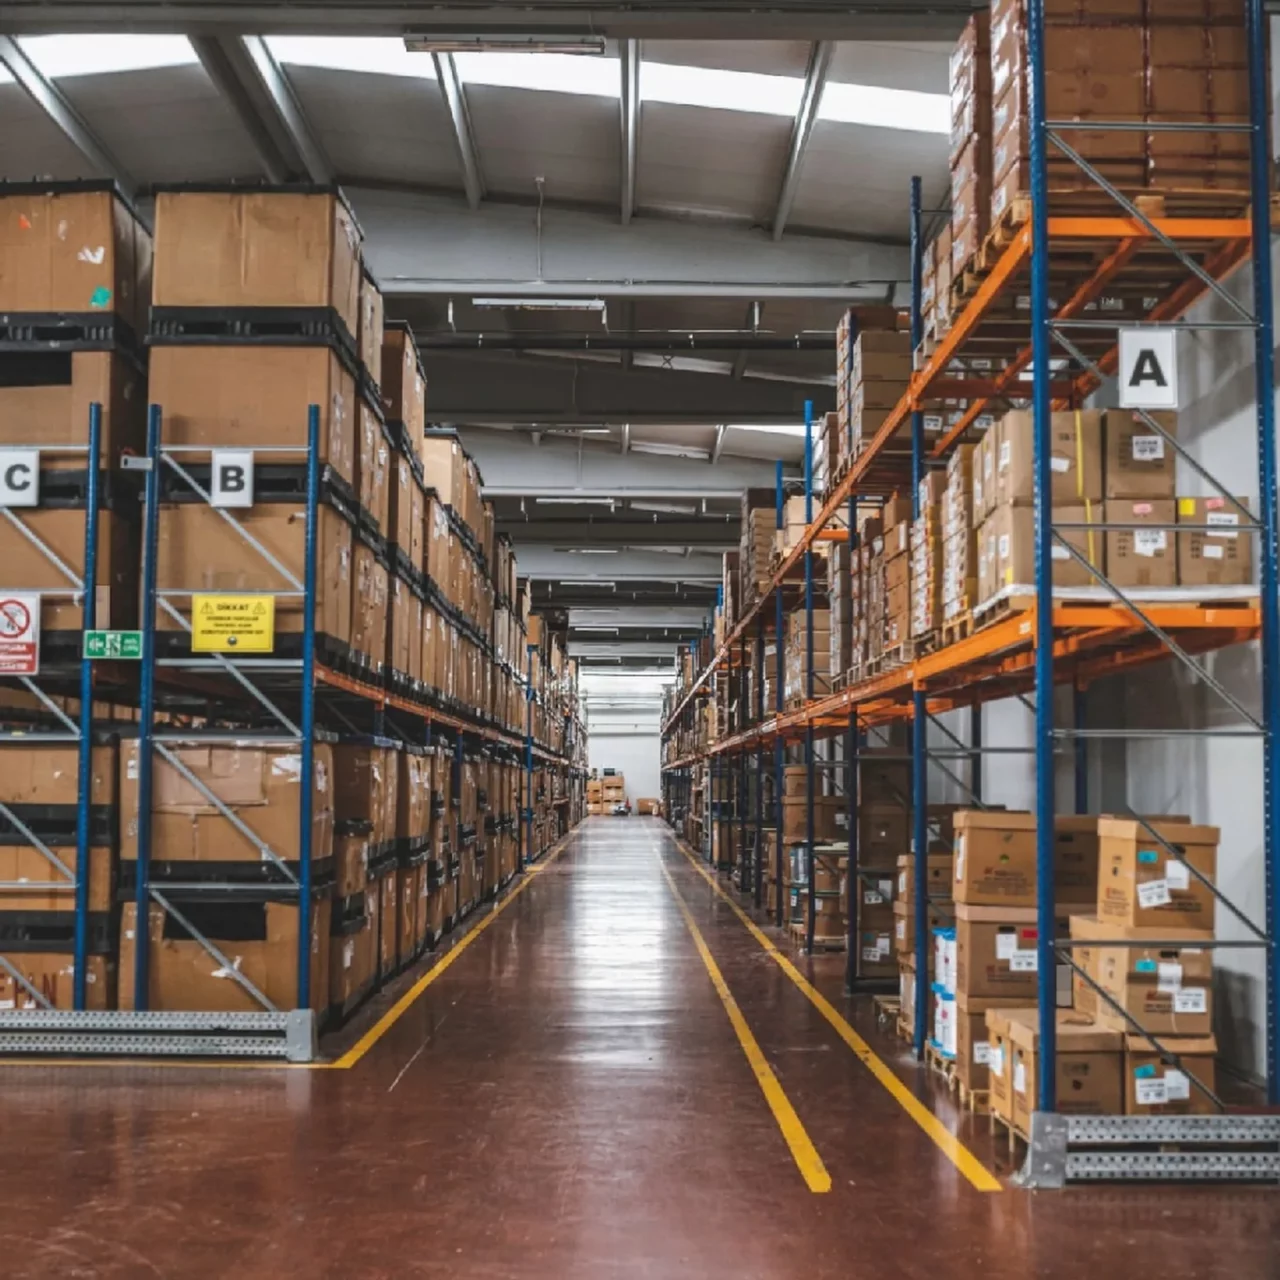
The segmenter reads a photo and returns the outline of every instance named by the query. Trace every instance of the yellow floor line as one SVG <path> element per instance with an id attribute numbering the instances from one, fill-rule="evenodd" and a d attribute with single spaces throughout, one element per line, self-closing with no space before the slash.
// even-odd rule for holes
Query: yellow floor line
<path id="1" fill-rule="evenodd" d="M 835 1008 L 796 968 L 749 916 L 678 841 L 677 848 L 715 892 L 733 911 L 763 949 L 823 1016 L 840 1037 L 905 1111 L 977 1190 L 988 1192 L 1002 1191 L 1002 1185 L 981 1162 L 907 1087 Z"/>
<path id="2" fill-rule="evenodd" d="M 526 869 L 525 878 L 498 903 L 490 914 L 479 921 L 446 953 L 350 1048 L 334 1061 L 305 1063 L 201 1060 L 150 1058 L 80 1058 L 58 1059 L 33 1057 L 0 1059 L 0 1069 L 34 1067 L 112 1068 L 121 1067 L 167 1070 L 209 1070 L 306 1071 L 348 1070 L 356 1066 L 431 984 L 435 982 L 471 944 L 566 848 L 569 841 L 567 837 L 537 864 Z"/>
<path id="3" fill-rule="evenodd" d="M 660 856 L 656 854 L 662 874 L 666 880 L 701 958 L 724 1007 L 746 1057 L 798 1168 L 810 1191 L 818 1194 L 829 1192 L 832 1185 L 831 1178 L 808 1134 L 776 1077 L 749 1027 L 703 937 Z"/>

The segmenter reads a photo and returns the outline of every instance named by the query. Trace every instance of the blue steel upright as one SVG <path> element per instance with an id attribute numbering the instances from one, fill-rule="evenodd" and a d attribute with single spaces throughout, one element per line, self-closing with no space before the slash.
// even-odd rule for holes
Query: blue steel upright
<path id="1" fill-rule="evenodd" d="M 755 842 L 753 899 L 757 910 L 763 905 L 764 867 L 763 824 L 763 790 L 765 759 L 763 749 L 758 742 L 753 755 L 755 766 Z M 755 676 L 754 699 L 754 723 L 757 727 L 762 724 L 764 717 L 764 639 L 765 633 L 763 617 L 758 615 L 756 626 Z"/>
<path id="2" fill-rule="evenodd" d="M 806 826 L 806 877 L 808 893 L 805 928 L 806 950 L 812 953 L 816 920 L 815 845 L 815 750 L 813 725 L 808 721 L 805 734 L 806 795 L 807 799 Z M 815 695 L 814 660 L 814 595 L 812 542 L 807 542 L 804 553 L 806 651 L 805 698 L 811 701 Z M 806 531 L 813 522 L 813 407 L 811 401 L 805 401 L 804 499 Z"/>
<path id="3" fill-rule="evenodd" d="M 313 864 L 314 730 L 315 718 L 315 621 L 317 586 L 317 549 L 320 461 L 320 412 L 318 404 L 308 406 L 307 438 L 308 442 L 304 559 L 304 605 L 302 639 L 302 671 L 300 727 L 301 781 L 299 803 L 299 907 L 297 977 L 297 1009 L 304 1010 L 311 1008 L 311 939 Z"/>
<path id="4" fill-rule="evenodd" d="M 858 874 L 859 800 L 858 792 L 859 774 L 859 724 L 856 704 L 850 707 L 846 746 L 846 798 L 847 848 L 846 883 L 847 887 L 846 922 L 846 994 L 852 994 L 857 980 L 858 958 L 858 912 L 863 893 L 862 884 Z M 852 600 L 853 557 L 858 553 L 857 534 L 857 496 L 851 492 L 848 499 L 847 516 L 847 599 Z"/>
<path id="5" fill-rule="evenodd" d="M 783 925 L 785 908 L 783 891 L 784 885 L 783 869 L 785 853 L 784 846 L 784 792 L 785 748 L 780 734 L 775 734 L 775 791 L 776 813 L 775 880 L 775 923 L 780 929 Z M 782 590 L 781 585 L 774 591 L 775 605 L 775 712 L 780 717 L 784 710 L 784 629 L 785 623 Z M 775 491 L 776 528 L 780 533 L 784 527 L 784 465 L 780 460 L 776 462 Z"/>
<path id="6" fill-rule="evenodd" d="M 929 998 L 929 958 L 931 943 L 928 930 L 927 735 L 927 699 L 919 687 L 913 689 L 913 709 L 911 729 L 912 785 L 912 835 L 915 889 L 914 917 L 915 937 L 915 986 L 913 1046 L 917 1058 L 924 1055 Z M 921 178 L 912 177 L 910 198 L 911 306 L 911 337 L 913 351 L 918 350 L 923 338 L 923 243 Z M 924 415 L 918 410 L 911 415 L 912 457 L 912 518 L 920 516 L 920 489 L 924 474 Z"/>
<path id="7" fill-rule="evenodd" d="M 1259 461 L 1261 542 L 1260 565 L 1264 819 L 1265 928 L 1273 943 L 1269 952 L 1266 991 L 1267 1094 L 1270 1105 L 1280 1105 L 1280 949 L 1274 942 L 1280 922 L 1280 804 L 1276 734 L 1280 732 L 1280 602 L 1278 598 L 1278 535 L 1275 395 L 1273 365 L 1275 339 L 1269 196 L 1271 180 L 1267 54 L 1270 32 L 1262 0 L 1246 0 L 1251 119 L 1252 260 L 1255 319 L 1255 367 Z"/>
<path id="8" fill-rule="evenodd" d="M 159 405 L 149 406 L 146 452 L 148 463 L 145 481 L 141 614 L 140 695 L 138 737 L 139 770 L 137 851 L 135 869 L 135 939 L 134 1008 L 142 1012 L 149 1007 L 149 873 L 152 843 L 153 738 L 155 701 L 156 581 L 161 421 L 163 415 Z"/>
<path id="9" fill-rule="evenodd" d="M 82 642 L 80 662 L 80 694 L 77 795 L 75 910 L 73 972 L 73 1006 L 76 1011 L 84 1011 L 87 999 L 87 951 L 90 863 L 93 840 L 92 821 L 93 684 L 92 663 L 85 653 Z M 101 445 L 102 405 L 96 402 L 90 404 L 86 471 L 85 549 L 82 582 L 82 630 L 86 634 L 96 627 L 96 574 Z"/>
<path id="10" fill-rule="evenodd" d="M 1050 1064 L 1056 1062 L 1055 908 L 1053 866 L 1054 843 L 1053 662 L 1051 412 L 1051 340 L 1049 306 L 1049 273 L 1045 39 L 1045 0 L 1028 0 L 1028 63 L 1032 224 L 1031 311 L 1033 373 L 1035 557 L 1036 602 L 1035 615 L 1035 709 L 1037 917 L 1038 945 L 1039 1062 Z M 1050 1113 L 1056 1110 L 1056 1072 L 1047 1068 L 1038 1073 L 1037 1111 Z"/>

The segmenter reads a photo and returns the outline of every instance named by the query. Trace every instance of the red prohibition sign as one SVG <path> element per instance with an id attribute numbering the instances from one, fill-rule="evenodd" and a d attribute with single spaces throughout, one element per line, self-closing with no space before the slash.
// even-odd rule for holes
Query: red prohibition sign
<path id="1" fill-rule="evenodd" d="M 31 616 L 25 604 L 19 600 L 5 599 L 0 601 L 0 637 L 13 639 L 29 633 L 31 625 Z"/>

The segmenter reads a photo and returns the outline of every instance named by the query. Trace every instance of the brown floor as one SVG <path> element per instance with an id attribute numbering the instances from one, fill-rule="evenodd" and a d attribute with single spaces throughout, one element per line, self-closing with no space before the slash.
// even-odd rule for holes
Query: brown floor
<path id="1" fill-rule="evenodd" d="M 481 1277 L 496 1280 L 854 1279 L 989 1280 L 1097 1277 L 1273 1277 L 1280 1274 L 1280 1194 L 1268 1190 L 1124 1189 L 981 1193 L 971 1187 L 840 1040 L 678 852 L 666 827 L 655 820 L 595 818 L 351 1071 L 137 1067 L 0 1068 L 0 1277 Z M 803 1184 L 658 867 L 665 861 L 775 1073 L 833 1177 L 831 1193 L 816 1196 Z M 852 1021 L 945 1118 L 953 1115 L 859 1004 Z M 809 972 L 842 1009 L 838 961 L 823 959 Z M 966 1140 L 995 1169 L 998 1151 L 981 1120 Z"/>

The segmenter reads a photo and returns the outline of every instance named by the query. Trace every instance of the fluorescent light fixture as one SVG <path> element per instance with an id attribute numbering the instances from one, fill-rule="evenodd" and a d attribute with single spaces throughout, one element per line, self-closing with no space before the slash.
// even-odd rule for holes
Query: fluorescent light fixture
<path id="1" fill-rule="evenodd" d="M 952 121 L 949 95 L 856 84 L 829 83 L 826 87 L 818 111 L 818 119 L 832 122 L 947 135 L 950 131 Z"/>
<path id="2" fill-rule="evenodd" d="M 612 589 L 616 589 L 616 582 L 609 580 L 592 579 L 594 580 L 567 580 L 559 582 L 559 585 L 563 587 L 600 587 Z"/>
<path id="3" fill-rule="evenodd" d="M 198 59 L 188 39 L 182 35 L 124 34 L 63 34 L 22 38 L 19 45 L 42 75 L 54 80 L 86 75 L 125 73 L 196 64 Z"/>
<path id="4" fill-rule="evenodd" d="M 805 437 L 806 429 L 803 424 L 780 424 L 730 424 L 729 430 L 753 433 L 781 435 L 796 437 L 801 439 Z"/>
<path id="5" fill-rule="evenodd" d="M 615 635 L 619 634 L 619 627 L 579 625 L 571 628 L 573 631 L 611 634 Z"/>
<path id="6" fill-rule="evenodd" d="M 404 39 L 405 48 L 412 52 L 445 53 L 455 54 L 492 52 L 522 54 L 554 54 L 562 56 L 603 55 L 606 47 L 605 37 L 596 35 L 570 36 L 551 38 L 513 34 L 483 35 L 460 33 L 441 33 L 437 34 L 409 34 Z"/>
<path id="7" fill-rule="evenodd" d="M 465 84 L 618 99 L 620 92 L 619 59 L 596 57 L 585 58 L 568 53 L 461 52 L 454 57 L 460 80 Z"/>
<path id="8" fill-rule="evenodd" d="M 610 555 L 614 555 L 618 554 L 618 548 L 614 547 L 609 548 L 589 547 L 579 547 L 575 548 L 567 548 L 568 554 Z"/>
<path id="9" fill-rule="evenodd" d="M 640 68 L 640 91 L 642 101 L 792 117 L 796 115 L 803 93 L 803 78 L 659 63 L 643 61 Z"/>
<path id="10" fill-rule="evenodd" d="M 634 501 L 629 504 L 632 510 L 666 514 L 689 515 L 696 515 L 698 510 L 697 504 L 686 504 Z"/>
<path id="11" fill-rule="evenodd" d="M 703 460 L 708 460 L 710 456 L 710 450 L 662 442 L 644 441 L 632 441 L 631 445 L 631 452 L 636 453 Z"/>
<path id="12" fill-rule="evenodd" d="M 267 38 L 268 48 L 279 63 L 322 69 L 368 73 L 435 81 L 436 76 L 433 59 L 415 56 L 407 51 L 402 41 L 393 37 L 273 36 Z"/>
<path id="13" fill-rule="evenodd" d="M 496 298 L 472 298 L 472 306 L 478 309 L 499 309 L 541 311 L 568 311 L 602 313 L 606 310 L 606 303 L 603 299 L 549 298 L 532 297 L 526 298 Z"/>
<path id="14" fill-rule="evenodd" d="M 537 497 L 534 502 L 538 505 L 579 505 L 606 506 L 612 509 L 616 504 L 616 500 L 609 498 L 575 497 Z"/>

